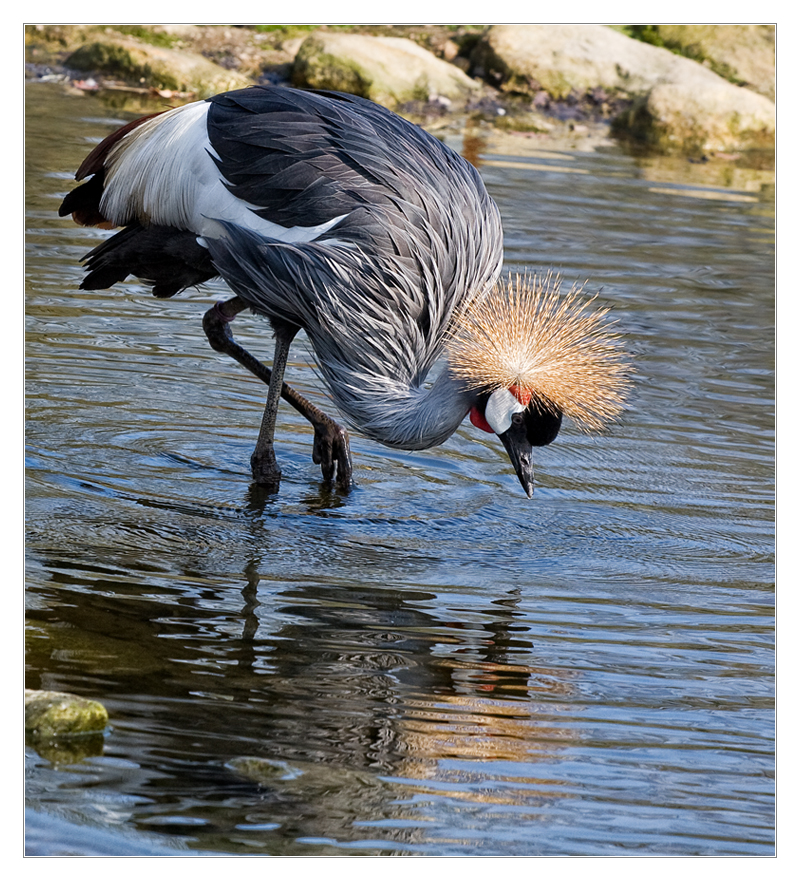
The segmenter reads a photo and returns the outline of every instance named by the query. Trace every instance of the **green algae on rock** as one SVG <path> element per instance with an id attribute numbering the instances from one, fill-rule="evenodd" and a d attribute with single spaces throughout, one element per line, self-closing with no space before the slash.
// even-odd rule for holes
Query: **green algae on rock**
<path id="1" fill-rule="evenodd" d="M 25 726 L 27 734 L 37 739 L 59 738 L 100 733 L 107 727 L 109 720 L 108 713 L 104 706 L 98 702 L 67 693 L 25 689 Z"/>

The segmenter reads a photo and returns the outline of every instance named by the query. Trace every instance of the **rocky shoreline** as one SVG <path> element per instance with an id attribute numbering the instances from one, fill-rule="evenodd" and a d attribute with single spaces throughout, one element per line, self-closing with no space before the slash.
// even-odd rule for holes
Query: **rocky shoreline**
<path id="1" fill-rule="evenodd" d="M 26 27 L 26 76 L 32 80 L 56 81 L 75 93 L 97 92 L 116 106 L 128 102 L 177 104 L 258 82 L 347 91 L 375 100 L 428 127 L 462 123 L 545 136 L 604 132 L 641 150 L 700 158 L 737 156 L 775 151 L 775 29 L 772 25 L 662 26 L 611 27 L 594 25 L 400 26 L 63 26 L 35 25 Z"/>

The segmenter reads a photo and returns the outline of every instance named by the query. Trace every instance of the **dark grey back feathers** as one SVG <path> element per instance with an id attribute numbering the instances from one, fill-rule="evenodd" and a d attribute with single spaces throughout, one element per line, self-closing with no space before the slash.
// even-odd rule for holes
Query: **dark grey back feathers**
<path id="1" fill-rule="evenodd" d="M 261 216 L 285 226 L 318 226 L 344 214 L 344 219 L 310 243 L 288 245 L 229 228 L 228 241 L 208 242 L 214 262 L 234 289 L 258 310 L 306 328 L 337 403 L 347 411 L 347 403 L 333 386 L 333 374 L 347 364 L 352 373 L 380 373 L 402 383 L 419 384 L 441 352 L 443 335 L 460 303 L 483 290 L 498 273 L 502 259 L 502 234 L 499 215 L 475 168 L 425 131 L 380 106 L 350 95 L 253 88 L 214 97 L 207 126 L 211 143 L 219 155 L 218 166 L 236 196 L 250 203 Z"/>

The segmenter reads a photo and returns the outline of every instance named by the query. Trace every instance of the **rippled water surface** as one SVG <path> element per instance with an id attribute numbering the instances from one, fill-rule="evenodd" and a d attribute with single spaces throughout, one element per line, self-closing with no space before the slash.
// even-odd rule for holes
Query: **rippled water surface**
<path id="1" fill-rule="evenodd" d="M 635 394 L 622 421 L 600 437 L 586 437 L 567 425 L 553 445 L 538 451 L 535 499 L 525 499 L 499 442 L 468 424 L 440 449 L 406 455 L 352 436 L 358 486 L 347 496 L 325 489 L 311 460 L 311 432 L 289 407 L 281 410 L 277 446 L 285 480 L 272 496 L 251 488 L 248 466 L 266 390 L 240 367 L 209 349 L 201 328 L 201 314 L 227 291 L 219 282 L 164 303 L 132 281 L 103 292 L 80 292 L 80 257 L 108 234 L 56 218 L 57 208 L 87 150 L 133 114 L 43 83 L 27 91 L 27 686 L 78 693 L 104 702 L 112 724 L 100 742 L 27 748 L 28 846 L 29 853 L 426 854 L 771 854 L 774 848 L 773 571 L 774 338 L 773 193 L 769 172 L 636 160 L 614 148 L 546 150 L 533 138 L 451 141 L 477 161 L 504 218 L 508 269 L 558 269 L 569 284 L 588 280 L 612 308 L 637 366 Z M 309 355 L 297 345 L 288 378 L 306 395 L 325 404 Z M 264 322 L 242 315 L 235 328 L 242 343 L 269 359 L 271 338 Z"/>

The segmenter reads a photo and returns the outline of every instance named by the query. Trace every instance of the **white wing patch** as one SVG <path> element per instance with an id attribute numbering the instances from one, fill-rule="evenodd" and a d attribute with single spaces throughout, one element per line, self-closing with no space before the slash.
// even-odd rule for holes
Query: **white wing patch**
<path id="1" fill-rule="evenodd" d="M 106 178 L 100 207 L 103 215 L 116 225 L 123 226 L 135 220 L 193 231 L 199 236 L 217 238 L 225 235 L 218 221 L 231 222 L 262 235 L 289 243 L 309 242 L 337 224 L 346 214 L 314 227 L 285 227 L 262 218 L 254 213 L 259 207 L 232 196 L 212 157 L 219 158 L 208 139 L 206 119 L 210 104 L 201 100 L 158 115 L 133 129 L 112 148 L 106 161 Z"/>

